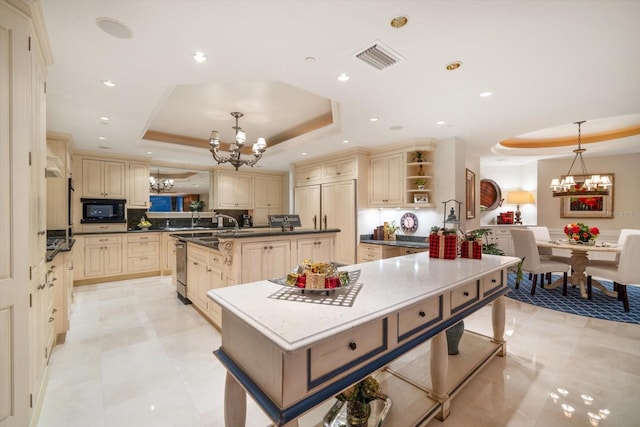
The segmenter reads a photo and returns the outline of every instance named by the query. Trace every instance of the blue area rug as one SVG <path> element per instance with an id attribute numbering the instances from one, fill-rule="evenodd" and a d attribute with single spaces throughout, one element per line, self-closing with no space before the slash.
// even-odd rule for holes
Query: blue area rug
<path id="1" fill-rule="evenodd" d="M 640 324 L 640 287 L 632 286 L 627 286 L 630 308 L 630 312 L 624 312 L 622 301 L 605 295 L 594 286 L 592 294 L 592 300 L 584 299 L 580 296 L 580 291 L 578 287 L 572 288 L 569 281 L 567 297 L 562 295 L 562 285 L 552 290 L 541 289 L 539 282 L 534 296 L 531 295 L 531 282 L 528 278 L 528 273 L 525 272 L 519 288 L 515 290 L 515 273 L 508 273 L 508 285 L 511 290 L 506 296 L 515 300 L 553 310 L 589 317 L 620 322 Z M 612 283 L 600 280 L 602 284 L 610 290 L 614 289 Z M 562 276 L 552 276 L 552 282 L 561 277 Z"/>

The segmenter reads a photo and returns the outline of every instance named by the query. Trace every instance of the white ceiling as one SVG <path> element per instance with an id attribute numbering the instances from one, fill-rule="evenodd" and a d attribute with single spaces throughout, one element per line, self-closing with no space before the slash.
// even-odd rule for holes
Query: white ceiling
<path id="1" fill-rule="evenodd" d="M 599 120 L 599 130 L 609 118 L 633 115 L 637 125 L 640 112 L 640 1 L 362 1 L 132 0 L 40 0 L 55 62 L 50 66 L 47 89 L 47 126 L 50 131 L 71 134 L 77 150 L 146 157 L 153 161 L 205 166 L 216 164 L 206 148 L 196 148 L 142 139 L 148 129 L 206 139 L 212 129 L 231 132 L 234 123 L 229 111 L 243 111 L 246 116 L 239 121 L 251 140 L 287 130 L 331 104 L 335 124 L 268 148 L 259 166 L 267 170 L 287 170 L 290 162 L 358 146 L 377 146 L 415 138 L 460 138 L 486 164 L 513 153 L 491 149 L 501 140 L 531 133 L 548 136 L 570 132 L 576 120 L 587 120 L 582 134 L 589 133 L 589 121 Z M 378 39 L 405 59 L 380 72 L 353 55 Z M 640 152 L 640 138 L 636 136 L 610 143 L 591 144 L 586 156 L 616 153 Z M 126 25 L 133 33 L 132 39 L 117 38 L 102 31 L 95 22 L 105 16 Z M 388 25 L 393 16 L 407 15 L 410 23 L 399 30 Z M 190 57 L 194 51 L 203 51 L 209 60 L 200 65 Z M 446 72 L 446 63 L 462 60 L 462 68 Z M 115 89 L 101 85 L 102 79 L 117 82 Z M 532 159 L 557 153 L 526 153 Z M 336 80 L 342 72 L 351 76 L 347 83 Z M 292 104 L 299 94 L 308 102 Z M 109 116 L 108 125 L 101 124 L 100 116 Z M 492 91 L 492 97 L 480 98 L 483 91 Z"/>

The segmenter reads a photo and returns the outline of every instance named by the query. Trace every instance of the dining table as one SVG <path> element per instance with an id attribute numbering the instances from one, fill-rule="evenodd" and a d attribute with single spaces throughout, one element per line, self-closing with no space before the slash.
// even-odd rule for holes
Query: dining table
<path id="1" fill-rule="evenodd" d="M 588 252 L 595 252 L 618 253 L 623 249 L 614 243 L 600 242 L 591 245 L 578 243 L 571 243 L 567 240 L 540 240 L 536 242 L 538 248 L 566 249 L 571 251 L 571 263 L 572 271 L 570 279 L 570 285 L 579 287 L 582 298 L 587 298 L 588 295 L 586 287 L 587 279 L 585 274 L 585 270 L 589 263 Z M 617 298 L 617 292 L 608 289 L 595 279 L 592 279 L 592 286 L 595 286 L 608 296 Z M 554 289 L 562 284 L 563 280 L 561 277 L 552 283 L 542 287 L 545 289 Z"/>

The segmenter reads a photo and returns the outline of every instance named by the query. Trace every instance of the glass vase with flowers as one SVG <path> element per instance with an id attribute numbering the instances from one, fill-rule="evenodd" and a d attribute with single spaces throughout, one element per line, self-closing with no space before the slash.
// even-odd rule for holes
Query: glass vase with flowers
<path id="1" fill-rule="evenodd" d="M 569 238 L 569 243 L 574 244 L 595 245 L 595 240 L 600 233 L 599 229 L 596 227 L 590 227 L 583 223 L 573 223 L 567 224 L 564 228 L 564 234 Z"/>

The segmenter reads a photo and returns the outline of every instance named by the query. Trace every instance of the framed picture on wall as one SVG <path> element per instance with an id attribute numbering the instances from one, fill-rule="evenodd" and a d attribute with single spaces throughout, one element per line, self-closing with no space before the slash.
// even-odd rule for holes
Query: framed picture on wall
<path id="1" fill-rule="evenodd" d="M 466 169 L 466 201 L 465 199 L 466 207 L 466 219 L 475 219 L 475 207 L 476 203 L 475 186 L 475 173 L 468 169 Z"/>
<path id="2" fill-rule="evenodd" d="M 609 196 L 595 196 L 573 197 L 562 197 L 560 206 L 562 218 L 613 218 L 614 186 L 614 174 L 608 173 L 606 174 L 600 174 L 600 176 L 608 176 L 612 184 L 609 190 Z M 579 183 L 584 182 L 585 175 L 574 175 L 574 180 Z"/>

